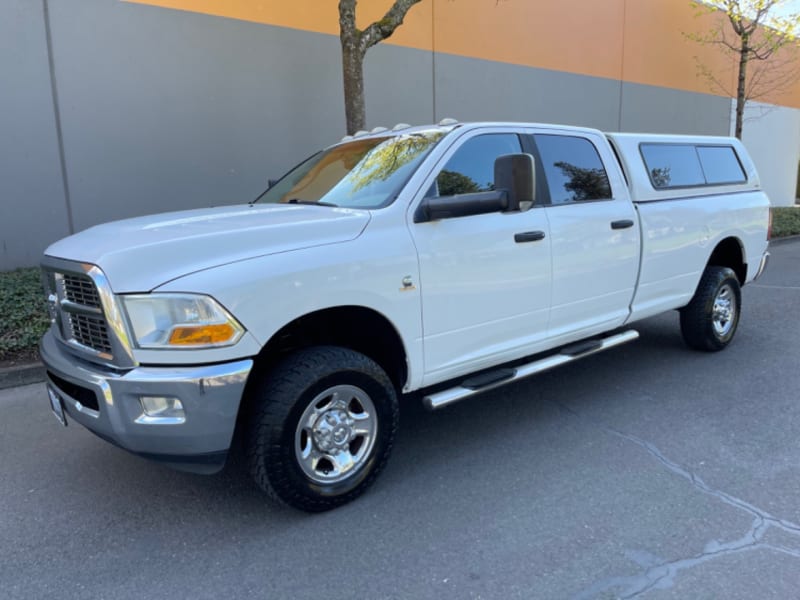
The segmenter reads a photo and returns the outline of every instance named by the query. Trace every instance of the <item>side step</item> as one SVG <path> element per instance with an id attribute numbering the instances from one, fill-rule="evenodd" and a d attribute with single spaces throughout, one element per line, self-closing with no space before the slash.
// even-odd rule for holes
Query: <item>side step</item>
<path id="1" fill-rule="evenodd" d="M 427 395 L 423 399 L 424 405 L 430 410 L 438 409 L 463 399 L 501 386 L 573 361 L 578 359 L 637 339 L 640 335 L 634 330 L 628 330 L 603 338 L 584 341 L 561 348 L 556 353 L 515 368 L 505 368 L 468 379 L 455 387 Z"/>

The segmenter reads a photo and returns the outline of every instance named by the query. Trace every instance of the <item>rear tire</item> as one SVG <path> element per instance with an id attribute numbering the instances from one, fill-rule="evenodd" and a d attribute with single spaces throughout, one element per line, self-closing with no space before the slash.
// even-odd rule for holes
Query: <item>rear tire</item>
<path id="1" fill-rule="evenodd" d="M 389 458 L 399 422 L 399 408 L 394 386 L 380 366 L 366 356 L 345 348 L 320 346 L 306 349 L 291 355 L 267 374 L 256 388 L 246 444 L 249 470 L 257 485 L 273 499 L 304 511 L 319 512 L 337 507 L 358 497 L 374 482 Z"/>
<path id="2" fill-rule="evenodd" d="M 738 279 L 734 271 L 728 267 L 708 266 L 702 276 L 692 300 L 680 312 L 680 325 L 683 338 L 687 345 L 695 349 L 711 352 L 722 350 L 732 341 L 738 326 L 741 308 L 741 291 Z"/>

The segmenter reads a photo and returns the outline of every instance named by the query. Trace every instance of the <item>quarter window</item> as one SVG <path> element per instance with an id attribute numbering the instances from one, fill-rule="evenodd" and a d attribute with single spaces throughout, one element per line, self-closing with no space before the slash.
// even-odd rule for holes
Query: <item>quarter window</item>
<path id="1" fill-rule="evenodd" d="M 554 205 L 583 201 L 610 199 L 612 195 L 609 180 L 601 159 L 594 145 L 588 139 L 571 136 L 548 135 L 535 135 L 534 138 L 542 161 L 550 197 L 550 203 Z"/>
<path id="2" fill-rule="evenodd" d="M 428 196 L 445 196 L 490 191 L 494 190 L 494 161 L 500 156 L 519 153 L 522 151 L 519 139 L 516 134 L 487 134 L 473 137 L 460 146 L 446 164 L 437 177 L 435 182 L 429 191 Z"/>

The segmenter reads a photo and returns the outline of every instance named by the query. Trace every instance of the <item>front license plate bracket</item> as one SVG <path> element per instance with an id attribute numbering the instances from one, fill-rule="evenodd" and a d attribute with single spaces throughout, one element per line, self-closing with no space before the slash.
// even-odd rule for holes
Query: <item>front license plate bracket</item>
<path id="1" fill-rule="evenodd" d="M 61 425 L 65 427 L 67 426 L 67 421 L 62 399 L 58 393 L 48 384 L 47 389 L 48 395 L 52 412 Z"/>

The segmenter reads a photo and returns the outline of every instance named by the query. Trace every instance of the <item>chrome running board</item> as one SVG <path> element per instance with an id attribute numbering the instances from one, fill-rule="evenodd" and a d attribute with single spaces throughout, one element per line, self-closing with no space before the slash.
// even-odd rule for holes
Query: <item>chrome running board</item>
<path id="1" fill-rule="evenodd" d="M 603 338 L 599 338 L 582 341 L 561 348 L 551 355 L 517 367 L 501 369 L 502 374 L 492 378 L 492 372 L 479 376 L 466 379 L 460 384 L 452 388 L 424 396 L 423 403 L 430 410 L 438 409 L 463 399 L 533 375 L 637 339 L 640 335 L 634 330 L 628 330 Z M 478 385 L 481 379 L 486 381 L 486 385 Z"/>

